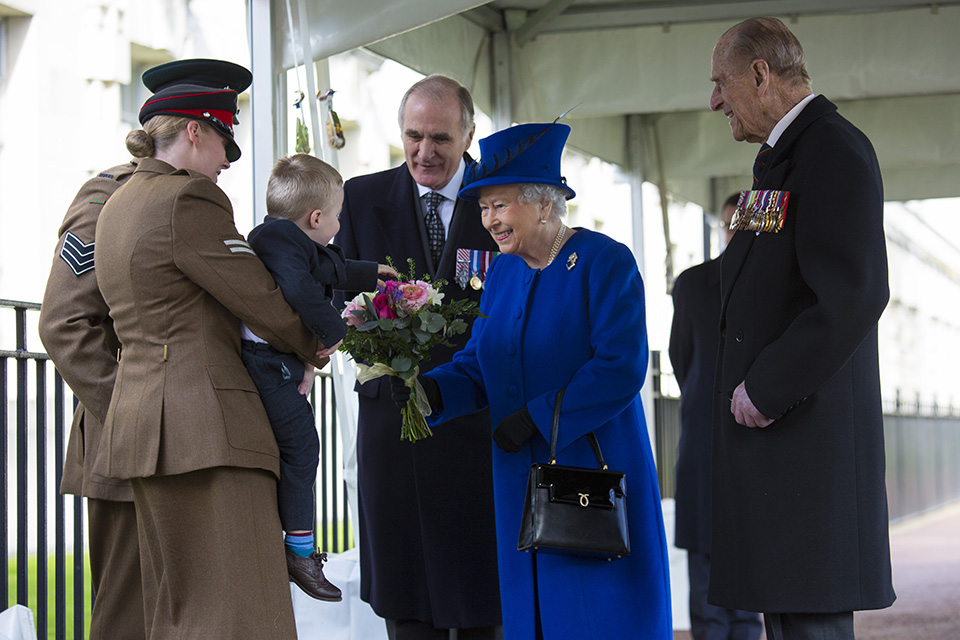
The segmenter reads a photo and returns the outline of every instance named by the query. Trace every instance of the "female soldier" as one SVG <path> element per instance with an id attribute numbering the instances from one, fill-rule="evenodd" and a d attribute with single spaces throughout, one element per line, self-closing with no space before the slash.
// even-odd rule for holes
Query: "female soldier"
<path id="1" fill-rule="evenodd" d="M 286 303 L 271 276 L 235 228 L 230 200 L 216 185 L 218 174 L 241 156 L 233 135 L 238 92 L 250 85 L 250 72 L 234 64 L 208 60 L 175 62 L 147 72 L 143 82 L 157 92 L 142 106 L 139 119 L 144 128 L 128 134 L 127 149 L 140 160 L 136 171 L 105 205 L 97 225 L 95 253 L 98 281 L 123 349 L 94 470 L 104 476 L 131 480 L 139 522 L 147 638 L 296 638 L 296 633 L 277 508 L 278 449 L 257 392 L 240 359 L 240 320 L 273 345 L 321 367 L 325 362 L 318 352 L 323 348 Z M 209 78 L 203 85 L 183 81 L 199 75 Z"/>

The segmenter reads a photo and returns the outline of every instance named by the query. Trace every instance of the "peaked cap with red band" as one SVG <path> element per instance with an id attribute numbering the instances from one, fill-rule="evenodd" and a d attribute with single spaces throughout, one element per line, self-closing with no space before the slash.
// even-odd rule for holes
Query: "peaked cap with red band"
<path id="1" fill-rule="evenodd" d="M 224 61 L 204 59 L 187 59 L 163 64 L 145 71 L 142 77 L 145 86 L 156 93 L 145 102 L 140 111 L 139 120 L 142 125 L 152 117 L 158 115 L 170 115 L 186 117 L 206 122 L 227 139 L 227 160 L 234 163 L 242 154 L 234 139 L 233 124 L 238 124 L 237 96 L 251 84 L 252 76 L 248 70 L 238 65 Z"/>

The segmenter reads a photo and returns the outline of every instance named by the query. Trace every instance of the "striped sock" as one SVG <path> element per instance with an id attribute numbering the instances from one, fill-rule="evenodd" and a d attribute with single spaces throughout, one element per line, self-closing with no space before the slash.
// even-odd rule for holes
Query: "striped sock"
<path id="1" fill-rule="evenodd" d="M 305 534 L 285 534 L 285 544 L 292 552 L 301 557 L 309 557 L 315 550 L 314 534 L 310 532 Z"/>

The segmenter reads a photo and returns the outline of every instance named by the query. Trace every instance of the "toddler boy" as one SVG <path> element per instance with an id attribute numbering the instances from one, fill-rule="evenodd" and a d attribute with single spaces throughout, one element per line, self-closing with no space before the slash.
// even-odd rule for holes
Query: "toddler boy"
<path id="1" fill-rule="evenodd" d="M 334 354 L 346 333 L 346 324 L 332 305 L 332 288 L 356 291 L 372 291 L 378 282 L 378 275 L 397 277 L 395 270 L 374 262 L 345 260 L 339 247 L 328 244 L 339 230 L 339 215 L 343 201 L 342 177 L 333 167 L 312 155 L 298 154 L 280 159 L 272 170 L 267 189 L 267 218 L 248 235 L 248 242 L 273 276 L 287 302 L 299 313 L 303 322 L 326 348 L 322 355 Z M 258 389 L 280 450 L 279 513 L 285 535 L 286 557 L 290 579 L 315 599 L 335 602 L 341 600 L 341 591 L 323 576 L 322 565 L 327 555 L 316 551 L 313 531 L 316 476 L 319 456 L 319 442 L 313 411 L 307 399 L 315 372 L 294 355 L 279 352 L 243 326 L 242 359 Z"/>

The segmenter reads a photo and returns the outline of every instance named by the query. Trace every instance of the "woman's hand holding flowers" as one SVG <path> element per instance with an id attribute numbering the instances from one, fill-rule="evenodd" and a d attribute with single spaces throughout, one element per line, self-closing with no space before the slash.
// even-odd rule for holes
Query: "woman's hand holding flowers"
<path id="1" fill-rule="evenodd" d="M 443 407 L 442 395 L 439 389 L 439 385 L 432 379 L 418 374 L 417 379 L 423 389 L 425 396 L 433 411 L 441 411 Z M 403 408 L 409 400 L 411 393 L 411 388 L 400 378 L 396 376 L 391 376 L 390 380 L 391 388 L 391 398 L 398 407 Z"/>

